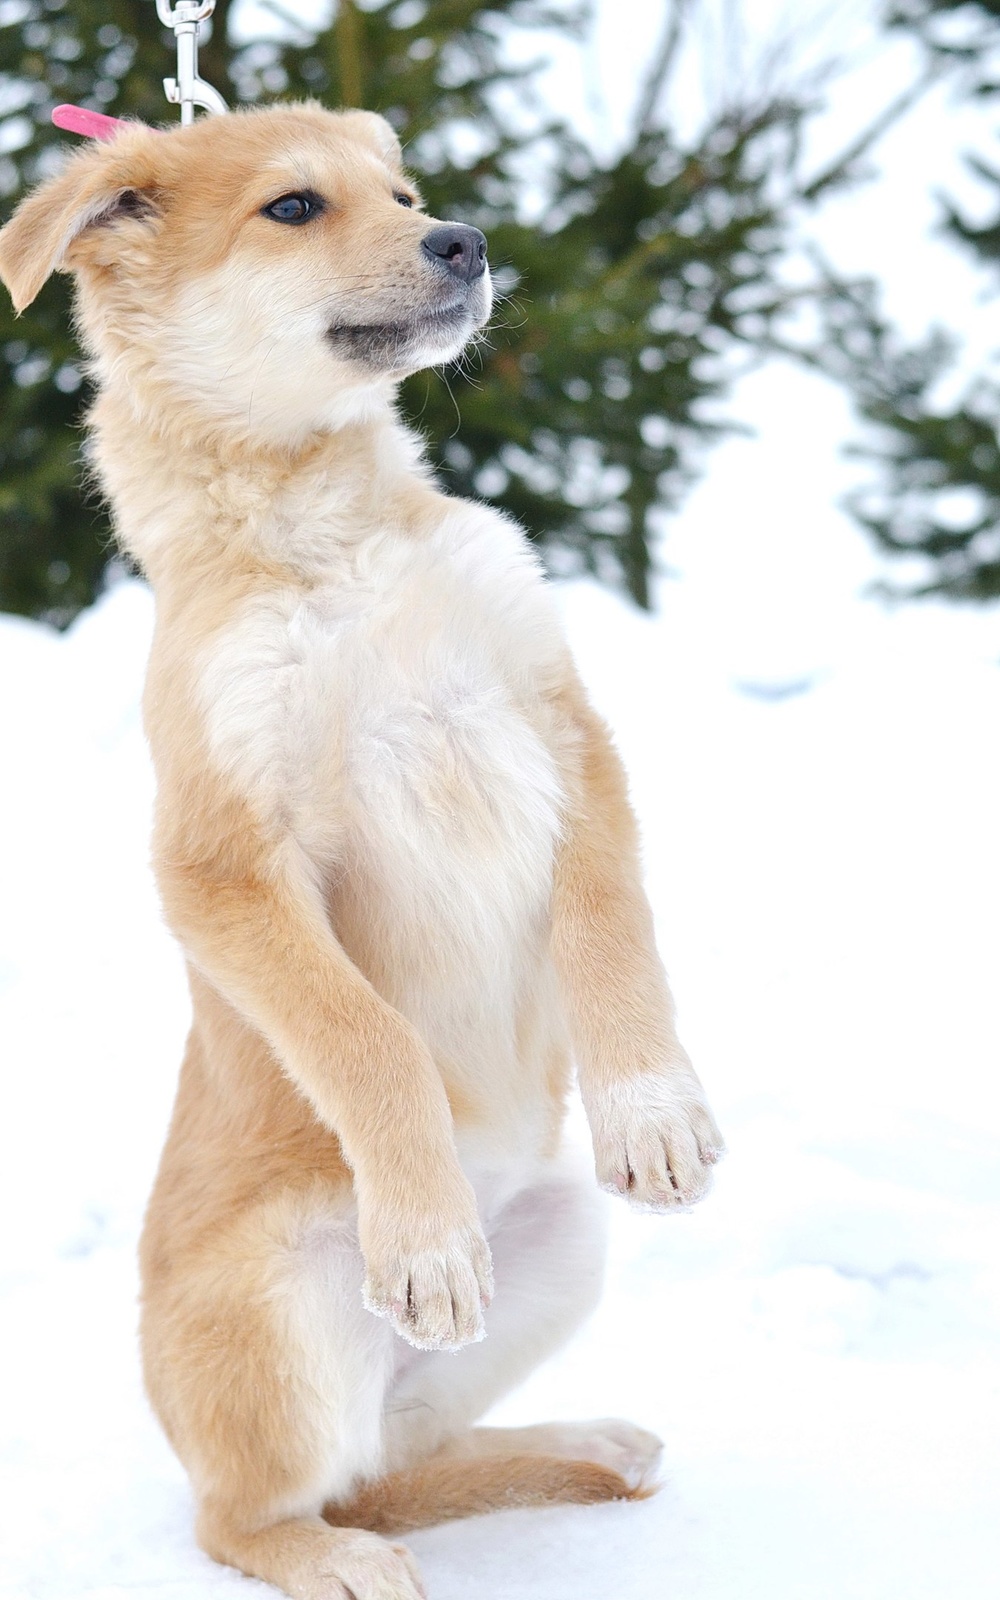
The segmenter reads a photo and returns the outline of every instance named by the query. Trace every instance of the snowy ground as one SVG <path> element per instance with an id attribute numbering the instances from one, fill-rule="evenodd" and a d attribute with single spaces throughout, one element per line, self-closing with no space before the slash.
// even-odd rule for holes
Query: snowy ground
<path id="1" fill-rule="evenodd" d="M 665 1437 L 665 1489 L 648 1505 L 501 1515 L 414 1536 L 433 1600 L 988 1600 L 1000 1568 L 1000 1219 L 997 964 L 1000 618 L 928 608 L 887 614 L 853 597 L 866 557 L 840 526 L 807 530 L 813 580 L 788 597 L 783 631 L 766 569 L 795 513 L 752 475 L 769 471 L 766 445 L 734 440 L 689 513 L 687 582 L 664 585 L 661 617 L 649 621 L 587 583 L 565 589 L 566 618 L 590 685 L 618 731 L 646 829 L 649 877 L 687 1038 L 731 1144 L 714 1196 L 692 1216 L 670 1221 L 616 1214 L 609 1291 L 592 1327 L 502 1409 L 507 1420 L 623 1413 Z M 270 1591 L 212 1565 L 193 1547 L 188 1486 L 141 1398 L 134 1344 L 136 1230 L 169 1109 L 187 1006 L 178 958 L 160 924 L 145 860 L 151 784 L 136 708 L 152 605 L 141 585 L 124 584 L 62 639 L 26 622 L 0 620 L 3 882 L 0 924 L 0 1030 L 7 1062 L 0 1111 L 0 1506 L 0 1594 L 40 1600 L 200 1600 Z M 744 540 L 717 517 L 728 471 L 742 474 L 748 504 L 771 504 L 775 527 L 756 543 L 755 591 Z"/>

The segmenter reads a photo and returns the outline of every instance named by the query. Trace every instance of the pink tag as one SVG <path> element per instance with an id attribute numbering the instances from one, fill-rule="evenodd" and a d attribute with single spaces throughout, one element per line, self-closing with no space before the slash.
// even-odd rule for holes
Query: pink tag
<path id="1" fill-rule="evenodd" d="M 54 108 L 51 114 L 51 122 L 60 129 L 105 142 L 112 140 L 121 128 L 127 125 L 124 120 L 70 104 L 63 104 Z"/>

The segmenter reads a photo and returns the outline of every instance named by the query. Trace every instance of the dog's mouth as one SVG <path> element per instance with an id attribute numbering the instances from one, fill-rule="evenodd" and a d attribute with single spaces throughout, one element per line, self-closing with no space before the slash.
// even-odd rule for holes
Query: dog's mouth
<path id="1" fill-rule="evenodd" d="M 415 356 L 419 366 L 433 364 L 456 356 L 468 338 L 486 319 L 484 307 L 477 303 L 480 297 L 465 295 L 442 307 L 424 308 L 407 317 L 375 322 L 358 323 L 337 321 L 328 326 L 327 337 L 338 355 L 386 371 L 413 371 Z"/>

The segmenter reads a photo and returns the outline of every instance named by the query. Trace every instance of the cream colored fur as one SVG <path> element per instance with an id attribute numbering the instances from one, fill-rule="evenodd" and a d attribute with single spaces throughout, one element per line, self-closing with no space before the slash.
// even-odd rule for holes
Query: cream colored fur
<path id="1" fill-rule="evenodd" d="M 76 274 L 79 324 L 99 393 L 91 418 L 93 464 L 114 507 L 120 541 L 149 574 L 158 604 L 144 712 L 158 780 L 154 860 L 167 917 L 188 958 L 194 1015 L 173 1120 L 142 1238 L 144 1363 L 150 1397 L 195 1486 L 201 1543 L 214 1556 L 311 1600 L 412 1600 L 424 1591 L 410 1556 L 374 1534 L 499 1505 L 640 1494 L 659 1446 L 625 1422 L 472 1431 L 475 1419 L 573 1331 L 598 1296 L 604 1243 L 593 1178 L 569 1165 L 560 1134 L 574 1051 L 601 1182 L 642 1206 L 671 1211 L 701 1198 L 722 1142 L 680 1043 L 641 885 L 636 835 L 619 760 L 579 684 L 545 583 L 521 530 L 489 509 L 442 494 L 392 404 L 404 374 L 453 356 L 489 314 L 489 274 L 464 282 L 420 248 L 429 230 L 388 125 L 372 115 L 298 106 L 213 119 L 164 135 L 138 128 L 77 154 L 0 232 L 0 270 L 20 308 L 56 268 Z M 274 199 L 307 191 L 322 207 L 296 227 L 266 214 Z"/>

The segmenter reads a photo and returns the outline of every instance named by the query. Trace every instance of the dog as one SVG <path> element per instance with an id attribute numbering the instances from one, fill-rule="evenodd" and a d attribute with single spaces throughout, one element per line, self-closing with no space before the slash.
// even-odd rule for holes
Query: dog
<path id="1" fill-rule="evenodd" d="M 478 229 L 426 216 L 391 127 L 377 115 L 305 103 L 208 118 L 167 133 L 129 124 L 108 144 L 83 148 L 23 203 L 0 235 L 0 273 L 20 311 L 55 269 L 75 275 L 78 325 L 98 394 L 89 419 L 91 462 L 113 508 L 119 540 L 152 582 L 157 612 L 143 711 L 158 782 L 152 855 L 166 917 L 188 960 L 193 1013 L 176 1103 L 141 1242 L 143 1363 L 149 1398 L 195 1489 L 199 1543 L 214 1557 L 306 1600 L 414 1600 L 424 1592 L 411 1554 L 391 1537 L 421 1525 L 504 1506 L 631 1498 L 647 1493 L 660 1442 L 626 1421 L 491 1430 L 473 1424 L 579 1326 L 597 1302 L 604 1256 L 599 1185 L 654 1211 L 676 1212 L 704 1195 L 723 1142 L 681 1043 L 641 881 L 637 839 L 621 763 L 578 678 L 540 567 L 522 531 L 496 509 L 443 494 L 393 406 L 403 376 L 454 359 L 491 313 L 486 241 Z M 594 1144 L 597 1184 L 563 1149 L 573 1058 Z"/>

